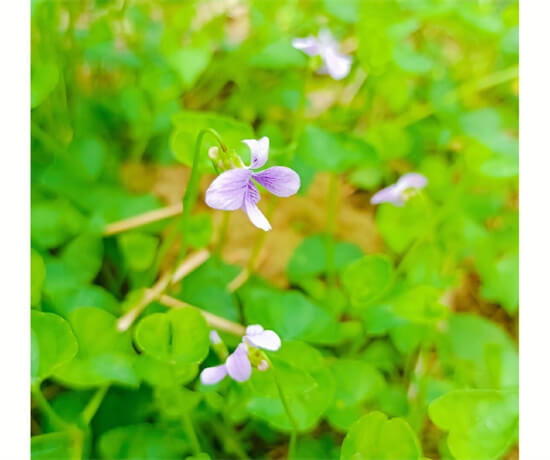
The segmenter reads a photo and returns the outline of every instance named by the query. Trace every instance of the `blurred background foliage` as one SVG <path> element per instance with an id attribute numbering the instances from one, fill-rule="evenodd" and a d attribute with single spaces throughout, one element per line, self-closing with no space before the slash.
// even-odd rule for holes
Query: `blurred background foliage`
<path id="1" fill-rule="evenodd" d="M 336 0 L 70 1 L 32 0 L 31 131 L 31 225 L 32 457 L 38 459 L 286 458 L 290 422 L 267 373 L 255 373 L 247 384 L 225 381 L 213 388 L 201 386 L 197 378 L 200 363 L 217 364 L 216 356 L 208 350 L 207 325 L 195 310 L 174 310 L 153 301 L 130 329 L 122 333 L 116 329 L 117 318 L 134 309 L 146 290 L 177 260 L 179 216 L 114 233 L 109 224 L 169 205 L 177 207 L 186 186 L 197 131 L 211 126 L 247 160 L 243 138 L 270 136 L 270 164 L 286 164 L 299 172 L 303 183 L 299 196 L 283 200 L 266 200 L 275 226 L 264 242 L 242 215 L 234 214 L 224 237 L 222 213 L 200 206 L 190 222 L 189 251 L 210 248 L 215 254 L 169 290 L 171 296 L 243 325 L 259 323 L 281 335 L 284 346 L 273 356 L 299 428 L 296 458 L 477 459 L 517 458 L 518 171 L 518 2 L 493 0 Z M 351 74 L 341 82 L 315 74 L 320 62 L 292 48 L 291 39 L 317 33 L 324 26 L 329 28 L 353 60 Z M 412 169 L 429 178 L 427 189 L 401 207 L 369 205 L 371 194 Z M 163 320 L 197 334 L 197 340 L 160 353 Z M 253 257 L 256 248 L 256 273 L 233 293 L 226 287 Z M 204 142 L 202 191 L 213 177 Z M 238 339 L 221 334 L 231 347 Z"/>

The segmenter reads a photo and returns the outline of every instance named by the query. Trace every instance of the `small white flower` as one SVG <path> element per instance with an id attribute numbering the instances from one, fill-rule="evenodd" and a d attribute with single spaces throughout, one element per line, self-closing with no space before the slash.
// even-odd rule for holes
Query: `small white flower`
<path id="1" fill-rule="evenodd" d="M 293 47 L 304 52 L 310 56 L 320 55 L 324 63 L 323 67 L 319 69 L 319 73 L 328 73 L 333 79 L 338 80 L 345 78 L 350 73 L 352 58 L 349 56 L 339 52 L 339 47 L 338 43 L 334 38 L 329 30 L 324 29 L 319 32 L 318 37 L 310 36 L 303 38 L 295 38 L 292 43 Z"/>

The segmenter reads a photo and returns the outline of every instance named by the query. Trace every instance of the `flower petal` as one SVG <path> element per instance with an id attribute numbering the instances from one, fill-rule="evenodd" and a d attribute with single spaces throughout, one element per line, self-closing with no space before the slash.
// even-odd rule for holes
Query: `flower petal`
<path id="1" fill-rule="evenodd" d="M 227 210 L 237 210 L 243 205 L 244 197 L 247 191 L 247 187 L 251 174 L 250 170 L 243 168 L 236 168 L 224 172 L 217 177 L 210 185 L 206 193 L 205 200 L 207 205 L 214 209 Z"/>
<path id="2" fill-rule="evenodd" d="M 251 152 L 251 163 L 249 167 L 251 169 L 256 169 L 262 167 L 266 162 L 268 158 L 269 148 L 269 138 L 265 136 L 258 140 L 251 139 L 241 141 L 248 146 Z"/>
<path id="3" fill-rule="evenodd" d="M 242 382 L 248 380 L 251 374 L 252 370 L 251 364 L 249 360 L 248 355 L 247 349 L 245 344 L 241 343 L 237 348 L 227 359 L 225 364 L 227 371 L 231 378 L 237 381 Z"/>
<path id="4" fill-rule="evenodd" d="M 269 330 L 266 330 L 256 335 L 247 335 L 246 340 L 253 346 L 271 351 L 275 351 L 279 349 L 281 345 L 281 340 L 277 334 L 273 331 Z"/>
<path id="5" fill-rule="evenodd" d="M 261 333 L 265 330 L 264 329 L 261 325 L 249 325 L 246 329 L 246 335 L 256 335 Z"/>
<path id="6" fill-rule="evenodd" d="M 402 190 L 401 190 L 395 185 L 397 184 L 393 184 L 379 191 L 371 197 L 370 204 L 378 204 L 386 202 L 391 203 L 397 206 L 403 206 Z"/>
<path id="7" fill-rule="evenodd" d="M 352 57 L 339 53 L 334 47 L 329 47 L 324 49 L 322 55 L 327 71 L 332 78 L 338 80 L 345 78 L 349 74 L 351 67 Z"/>
<path id="8" fill-rule="evenodd" d="M 298 174 L 290 168 L 279 166 L 275 166 L 254 174 L 252 176 L 255 180 L 273 194 L 280 197 L 287 197 L 295 194 L 300 189 L 300 178 Z"/>
<path id="9" fill-rule="evenodd" d="M 419 189 L 425 187 L 427 184 L 427 179 L 424 175 L 417 173 L 407 173 L 400 177 L 397 182 L 397 186 L 402 190 L 409 188 L 415 188 Z"/>
<path id="10" fill-rule="evenodd" d="M 248 185 L 248 189 L 244 199 L 243 208 L 253 225 L 265 231 L 271 230 L 271 226 L 266 218 L 258 207 L 256 203 L 259 201 L 260 197 L 259 193 L 255 185 L 250 181 Z"/>
<path id="11" fill-rule="evenodd" d="M 224 364 L 213 367 L 206 368 L 201 372 L 200 377 L 201 382 L 206 385 L 212 385 L 217 383 L 223 379 L 227 374 L 226 364 Z"/>
<path id="12" fill-rule="evenodd" d="M 312 36 L 310 36 L 303 38 L 296 38 L 292 40 L 292 46 L 310 56 L 314 56 L 320 53 L 320 48 L 321 50 L 320 44 L 318 39 Z"/>

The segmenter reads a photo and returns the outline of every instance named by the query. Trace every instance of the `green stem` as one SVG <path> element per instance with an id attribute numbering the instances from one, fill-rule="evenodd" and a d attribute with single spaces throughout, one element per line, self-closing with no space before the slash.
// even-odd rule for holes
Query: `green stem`
<path id="1" fill-rule="evenodd" d="M 186 240 L 186 234 L 188 221 L 198 198 L 200 180 L 201 174 L 199 170 L 199 164 L 202 142 L 205 135 L 210 134 L 215 137 L 223 152 L 227 152 L 227 148 L 221 139 L 220 135 L 215 130 L 208 128 L 200 131 L 196 139 L 193 161 L 190 178 L 183 199 L 182 222 L 182 233 L 180 255 L 182 259 L 185 255 L 187 247 Z"/>
<path id="2" fill-rule="evenodd" d="M 279 381 L 277 377 L 276 371 L 271 362 L 270 361 L 270 366 L 273 371 L 274 378 L 278 391 L 281 401 L 292 426 L 292 430 L 290 436 L 288 453 L 287 460 L 292 460 L 295 456 L 295 450 L 298 427 L 297 423 L 290 409 L 290 406 L 283 391 Z"/>
<path id="3" fill-rule="evenodd" d="M 84 409 L 81 415 L 83 422 L 87 425 L 89 425 L 100 406 L 107 392 L 109 387 L 108 385 L 104 385 L 97 390 Z"/>
<path id="4" fill-rule="evenodd" d="M 51 421 L 54 426 L 61 431 L 70 429 L 74 426 L 67 422 L 60 417 L 51 406 L 48 401 L 44 396 L 38 383 L 32 387 L 32 393 L 38 405 L 43 412 L 47 414 Z"/>
<path id="5" fill-rule="evenodd" d="M 201 454 L 201 449 L 192 421 L 190 414 L 186 411 L 183 415 L 183 423 L 185 431 L 188 436 L 191 443 L 191 446 L 195 455 Z"/>
<path id="6" fill-rule="evenodd" d="M 229 224 L 230 217 L 230 213 L 223 210 L 222 221 L 220 228 L 220 232 L 214 249 L 214 254 L 220 256 L 226 241 Z"/>
<path id="7" fill-rule="evenodd" d="M 340 184 L 339 175 L 333 172 L 330 176 L 328 189 L 327 204 L 326 238 L 326 256 L 327 278 L 327 283 L 329 287 L 333 287 L 335 282 L 334 261 L 335 242 L 334 237 L 336 228 L 340 190 Z"/>

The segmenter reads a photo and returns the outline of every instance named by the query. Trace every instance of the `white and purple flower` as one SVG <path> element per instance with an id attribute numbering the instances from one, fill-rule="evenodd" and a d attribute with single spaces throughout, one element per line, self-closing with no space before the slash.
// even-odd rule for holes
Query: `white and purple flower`
<path id="1" fill-rule="evenodd" d="M 287 197 L 295 194 L 300 187 L 300 179 L 297 173 L 290 168 L 279 166 L 275 166 L 256 173 L 252 170 L 262 167 L 268 159 L 269 147 L 269 140 L 266 136 L 258 140 L 242 140 L 251 150 L 251 163 L 249 167 L 235 168 L 226 171 L 219 175 L 211 184 L 207 190 L 205 200 L 207 205 L 214 209 L 227 210 L 236 210 L 240 208 L 244 210 L 253 224 L 265 231 L 271 230 L 271 226 L 257 205 L 260 198 L 260 194 L 252 179 L 264 187 L 273 194 L 280 197 Z"/>
<path id="2" fill-rule="evenodd" d="M 338 43 L 334 38 L 329 30 L 324 29 L 319 32 L 318 37 L 310 36 L 303 38 L 295 38 L 292 42 L 293 47 L 303 52 L 309 56 L 313 56 L 320 55 L 323 61 L 324 65 L 319 69 L 319 73 L 324 74 L 328 73 L 334 80 L 340 80 L 344 78 L 350 73 L 352 58 L 349 56 L 339 52 L 339 47 Z"/>
<path id="3" fill-rule="evenodd" d="M 400 177 L 397 182 L 375 193 L 370 200 L 371 204 L 378 204 L 387 202 L 399 207 L 403 206 L 405 202 L 411 194 L 411 191 L 415 191 L 424 188 L 427 184 L 427 178 L 421 174 L 417 173 L 407 173 Z"/>
<path id="4" fill-rule="evenodd" d="M 228 356 L 224 364 L 212 367 L 206 368 L 201 372 L 200 377 L 201 382 L 205 385 L 212 385 L 219 382 L 228 374 L 234 381 L 243 382 L 249 379 L 251 375 L 253 363 L 258 370 L 263 371 L 267 370 L 269 366 L 267 360 L 256 354 L 251 362 L 251 353 L 260 349 L 275 351 L 279 349 L 281 345 L 281 341 L 278 335 L 274 331 L 268 330 L 264 330 L 262 326 L 258 325 L 247 326 L 246 333 L 241 342 L 232 354 Z"/>

